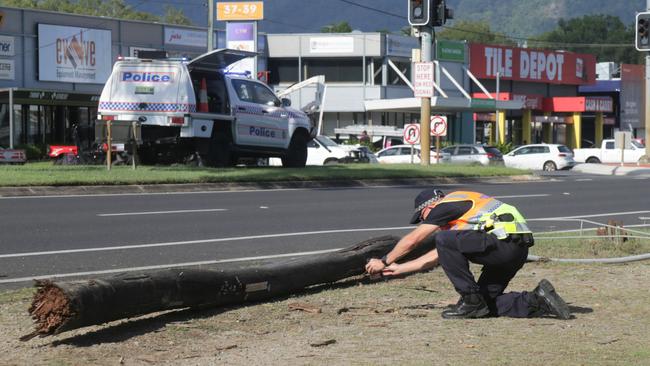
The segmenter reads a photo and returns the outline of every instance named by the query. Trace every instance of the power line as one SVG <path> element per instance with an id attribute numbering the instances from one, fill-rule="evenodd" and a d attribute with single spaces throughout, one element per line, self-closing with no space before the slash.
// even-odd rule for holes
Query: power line
<path id="1" fill-rule="evenodd" d="M 527 38 L 497 33 L 490 33 L 495 37 L 499 38 L 546 44 L 549 46 L 570 47 L 575 48 L 632 48 L 634 44 L 604 44 L 582 43 L 566 43 L 549 41 L 531 38 Z M 407 19 L 407 17 L 399 15 L 378 9 L 373 8 L 350 0 L 338 0 L 338 1 L 371 11 L 403 19 Z M 441 28 L 459 31 L 472 34 L 485 35 L 491 34 L 448 26 L 444 26 Z"/>

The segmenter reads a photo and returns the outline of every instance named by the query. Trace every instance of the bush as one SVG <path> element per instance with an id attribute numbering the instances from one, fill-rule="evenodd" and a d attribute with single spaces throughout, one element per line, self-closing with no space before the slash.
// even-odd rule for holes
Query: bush
<path id="1" fill-rule="evenodd" d="M 22 144 L 16 146 L 16 149 L 21 149 L 25 150 L 27 160 L 41 160 L 45 157 L 46 153 L 46 149 L 45 145 L 39 144 Z"/>

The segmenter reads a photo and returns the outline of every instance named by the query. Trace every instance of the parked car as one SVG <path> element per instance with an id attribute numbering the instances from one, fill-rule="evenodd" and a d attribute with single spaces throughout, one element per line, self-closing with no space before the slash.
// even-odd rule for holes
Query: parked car
<path id="1" fill-rule="evenodd" d="M 478 164 L 486 166 L 489 165 L 493 165 L 504 164 L 503 155 L 495 146 L 473 145 L 468 144 L 466 145 L 455 145 L 444 148 L 440 151 L 450 154 L 450 162 L 456 164 Z"/>
<path id="2" fill-rule="evenodd" d="M 421 162 L 420 155 L 420 145 L 396 145 L 381 150 L 376 154 L 377 158 L 380 163 L 411 163 L 411 155 L 413 155 L 413 163 L 419 164 Z M 439 157 L 440 163 L 448 163 L 450 160 L 450 154 L 441 151 Z M 435 164 L 437 162 L 435 148 L 432 148 L 430 152 L 430 163 Z"/>
<path id="3" fill-rule="evenodd" d="M 605 139 L 602 142 L 600 147 L 590 148 L 582 148 L 573 150 L 574 158 L 577 162 L 596 163 L 617 163 L 621 161 L 622 153 L 621 149 L 615 147 L 615 139 Z M 630 148 L 626 148 L 623 153 L 624 161 L 626 163 L 637 163 L 641 157 L 645 155 L 645 146 L 637 140 L 632 140 Z"/>
<path id="4" fill-rule="evenodd" d="M 562 169 L 571 169 L 576 163 L 573 157 L 572 151 L 567 146 L 558 144 L 531 144 L 519 147 L 507 154 L 503 158 L 506 166 L 514 168 L 525 169 L 551 171 Z"/>
<path id="5" fill-rule="evenodd" d="M 354 162 L 354 157 L 352 153 L 356 148 L 348 148 L 347 145 L 339 145 L 327 136 L 319 135 L 307 143 L 307 158 L 306 165 L 314 165 L 318 166 Z M 269 166 L 278 166 L 282 165 L 280 158 L 269 158 Z"/>
<path id="6" fill-rule="evenodd" d="M 26 161 L 26 154 L 25 150 L 21 149 L 5 149 L 0 145 L 0 163 L 17 164 L 24 164 Z"/>

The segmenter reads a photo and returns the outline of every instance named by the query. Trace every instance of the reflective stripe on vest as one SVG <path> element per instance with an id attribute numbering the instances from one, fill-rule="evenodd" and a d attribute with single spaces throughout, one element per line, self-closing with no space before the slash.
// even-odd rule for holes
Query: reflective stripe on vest
<path id="1" fill-rule="evenodd" d="M 511 222 L 505 222 L 495 221 L 493 227 L 487 231 L 493 233 L 500 239 L 505 239 L 509 234 L 520 233 L 531 233 L 523 217 L 514 206 L 508 205 L 489 196 L 477 192 L 461 191 L 455 191 L 428 207 L 432 208 L 439 204 L 446 203 L 468 201 L 472 203 L 472 207 L 459 218 L 449 222 L 449 230 L 479 230 L 490 218 L 494 214 L 497 216 L 505 214 L 511 214 L 515 220 Z"/>

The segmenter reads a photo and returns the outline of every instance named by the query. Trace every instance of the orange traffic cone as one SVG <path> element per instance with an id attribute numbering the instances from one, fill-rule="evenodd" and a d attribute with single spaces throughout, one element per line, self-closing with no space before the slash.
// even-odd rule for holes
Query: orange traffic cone
<path id="1" fill-rule="evenodd" d="M 209 112 L 208 103 L 207 90 L 206 79 L 202 77 L 199 93 L 199 100 L 198 111 L 201 112 Z"/>

